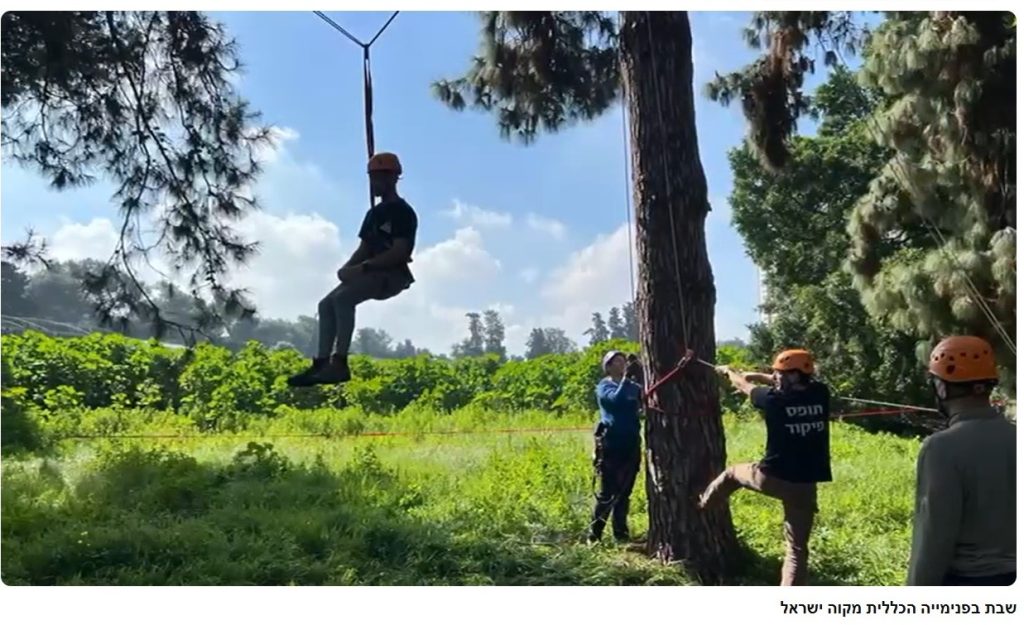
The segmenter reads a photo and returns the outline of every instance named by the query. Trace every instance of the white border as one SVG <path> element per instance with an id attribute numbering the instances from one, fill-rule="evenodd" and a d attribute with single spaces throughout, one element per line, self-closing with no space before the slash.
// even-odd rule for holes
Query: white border
<path id="1" fill-rule="evenodd" d="M 421 623 L 425 622 L 489 624 L 494 623 L 610 623 L 681 622 L 707 619 L 722 625 L 732 616 L 761 623 L 808 621 L 808 616 L 784 616 L 780 603 L 842 604 L 871 602 L 973 604 L 1016 603 L 1021 595 L 1019 584 L 1006 588 L 840 588 L 810 587 L 787 589 L 756 587 L 685 588 L 582 588 L 398 588 L 394 587 L 314 588 L 95 588 L 3 587 L 0 591 L 0 607 L 7 622 L 64 624 L 141 622 L 150 625 L 193 623 Z M 351 10 L 459 11 L 489 9 L 552 9 L 551 2 L 490 3 L 445 1 L 428 3 L 411 0 L 395 0 L 381 4 L 295 0 L 265 3 L 224 0 L 199 3 L 172 1 L 159 2 L 159 9 L 252 11 Z M 929 616 L 881 616 L 877 618 L 829 616 L 826 607 L 813 616 L 813 622 L 873 621 L 878 623 L 920 621 L 1007 622 L 1009 617 Z M 711 4 L 694 3 L 644 2 L 638 9 L 667 10 L 712 8 L 718 11 L 763 10 L 764 3 L 719 0 Z M 877 10 L 879 3 L 845 2 L 787 2 L 785 8 Z M 62 10 L 83 8 L 67 1 L 36 0 L 6 4 L 3 9 Z M 964 9 L 964 2 L 933 1 L 928 3 L 902 2 L 898 8 L 915 10 Z M 555 9 L 622 9 L 622 2 L 556 2 Z M 146 9 L 145 3 L 108 0 L 103 9 Z M 971 4 L 971 10 L 1011 8 L 1010 2 Z"/>

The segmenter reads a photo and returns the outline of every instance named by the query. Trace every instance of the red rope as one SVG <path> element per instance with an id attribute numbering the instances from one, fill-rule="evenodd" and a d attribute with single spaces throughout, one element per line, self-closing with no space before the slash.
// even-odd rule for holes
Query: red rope
<path id="1" fill-rule="evenodd" d="M 377 438 L 412 436 L 444 436 L 486 434 L 562 433 L 567 432 L 592 432 L 592 427 L 571 426 L 573 427 L 502 428 L 475 430 L 444 430 L 419 432 L 413 431 L 378 431 L 344 434 L 300 433 L 260 434 L 251 433 L 247 434 L 175 434 L 171 433 L 151 434 L 77 435 L 65 437 L 64 440 L 121 439 L 182 439 L 205 438 Z M 900 414 L 911 412 L 897 409 L 885 409 L 839 414 L 833 417 L 837 419 L 866 416 Z"/>

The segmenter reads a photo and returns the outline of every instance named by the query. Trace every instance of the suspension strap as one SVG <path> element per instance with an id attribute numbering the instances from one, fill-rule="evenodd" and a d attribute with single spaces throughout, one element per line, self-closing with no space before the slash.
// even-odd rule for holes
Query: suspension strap
<path id="1" fill-rule="evenodd" d="M 373 122 L 373 107 L 372 80 L 370 60 L 370 44 L 363 44 L 364 88 L 364 107 L 367 156 L 368 161 L 375 153 L 375 148 Z M 374 197 L 371 186 L 370 191 L 370 207 L 374 206 Z"/>

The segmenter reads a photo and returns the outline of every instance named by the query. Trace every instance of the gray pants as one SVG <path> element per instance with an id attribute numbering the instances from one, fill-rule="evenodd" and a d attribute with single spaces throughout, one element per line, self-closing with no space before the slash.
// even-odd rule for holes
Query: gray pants
<path id="1" fill-rule="evenodd" d="M 318 358 L 328 358 L 332 353 L 348 355 L 355 327 L 355 312 L 356 306 L 368 300 L 385 300 L 393 297 L 410 286 L 410 282 L 401 267 L 384 271 L 374 271 L 358 275 L 353 279 L 342 283 L 321 300 L 318 305 L 319 325 Z"/>

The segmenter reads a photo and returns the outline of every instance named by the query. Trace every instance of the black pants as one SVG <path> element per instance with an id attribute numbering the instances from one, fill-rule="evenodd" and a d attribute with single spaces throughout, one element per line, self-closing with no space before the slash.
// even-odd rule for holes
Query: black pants
<path id="1" fill-rule="evenodd" d="M 944 579 L 942 585 L 947 586 L 1006 586 L 1013 585 L 1016 580 L 1016 571 L 1010 573 L 1000 574 L 982 577 L 962 577 L 951 574 L 947 574 Z"/>
<path id="2" fill-rule="evenodd" d="M 600 539 L 610 513 L 612 517 L 614 536 L 619 539 L 628 539 L 628 529 L 626 523 L 629 510 L 629 502 L 639 468 L 641 456 L 639 444 L 615 447 L 604 444 L 598 439 L 595 459 L 601 488 L 596 495 L 596 501 L 591 524 L 590 538 L 595 540 Z"/>

